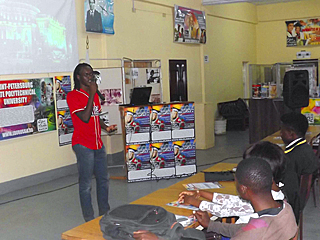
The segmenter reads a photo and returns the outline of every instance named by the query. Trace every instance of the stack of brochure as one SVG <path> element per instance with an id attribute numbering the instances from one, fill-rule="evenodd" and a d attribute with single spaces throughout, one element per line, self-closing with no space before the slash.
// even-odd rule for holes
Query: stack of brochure
<path id="1" fill-rule="evenodd" d="M 195 190 L 212 189 L 222 188 L 222 186 L 217 182 L 204 182 L 202 183 L 195 183 L 183 184 L 183 185 L 186 189 L 190 191 Z"/>

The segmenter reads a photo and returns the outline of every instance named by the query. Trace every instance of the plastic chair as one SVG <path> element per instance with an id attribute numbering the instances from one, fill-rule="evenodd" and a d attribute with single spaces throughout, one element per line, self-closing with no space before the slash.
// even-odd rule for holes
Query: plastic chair
<path id="1" fill-rule="evenodd" d="M 303 210 L 306 205 L 310 195 L 310 192 L 312 184 L 312 180 L 313 174 L 303 174 L 305 175 L 301 175 L 300 186 L 299 195 L 300 193 L 300 209 L 299 220 L 299 224 L 300 240 L 303 240 Z"/>
<path id="2" fill-rule="evenodd" d="M 314 182 L 312 188 L 313 198 L 314 202 L 314 206 L 317 207 L 316 189 L 316 183 L 318 183 L 319 191 L 319 196 L 320 194 L 320 161 L 320 142 L 319 140 L 318 146 L 315 152 L 315 154 L 319 162 L 318 161 L 318 166 L 319 166 L 317 174 Z M 320 138 L 320 134 L 318 134 L 318 135 L 312 138 L 309 143 L 312 148 L 313 146 L 315 141 Z"/>
<path id="3" fill-rule="evenodd" d="M 243 129 L 243 132 L 246 128 L 246 121 L 249 117 L 249 111 L 248 107 L 246 103 L 243 99 L 239 98 L 239 99 L 231 101 L 218 103 L 217 105 L 219 114 L 224 117 L 227 121 L 227 130 L 231 129 L 229 128 L 234 128 L 234 125 L 239 125 L 242 131 Z"/>
<path id="4" fill-rule="evenodd" d="M 298 230 L 294 237 L 289 240 L 298 240 L 298 237 L 299 233 L 298 235 L 299 231 L 300 230 Z"/>

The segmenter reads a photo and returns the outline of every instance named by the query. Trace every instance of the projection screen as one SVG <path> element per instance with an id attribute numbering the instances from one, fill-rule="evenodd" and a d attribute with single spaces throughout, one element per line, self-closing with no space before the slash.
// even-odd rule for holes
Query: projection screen
<path id="1" fill-rule="evenodd" d="M 75 0 L 0 0 L 0 38 L 1 36 L 0 47 L 1 51 L 0 58 L 0 74 L 44 73 L 55 72 L 67 72 L 72 71 L 78 62 L 77 32 L 76 25 Z"/>

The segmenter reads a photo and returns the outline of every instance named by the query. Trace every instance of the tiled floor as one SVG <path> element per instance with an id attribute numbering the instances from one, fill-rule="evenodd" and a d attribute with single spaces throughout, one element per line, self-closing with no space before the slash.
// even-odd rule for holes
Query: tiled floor
<path id="1" fill-rule="evenodd" d="M 16 240 L 20 239 L 29 240 L 56 240 L 60 239 L 61 233 L 74 227 L 84 223 L 81 213 L 78 194 L 77 176 L 74 175 L 39 185 L 15 192 L 0 196 L 0 235 L 0 240 Z M 243 151 L 248 145 L 248 131 L 234 131 L 221 136 L 216 136 L 216 147 L 206 150 L 197 150 L 198 172 L 210 166 L 205 164 L 210 164 L 224 160 L 224 162 L 239 162 Z M 173 179 L 171 180 L 166 180 L 135 183 L 127 183 L 123 180 L 110 180 L 110 204 L 112 208 L 133 201 L 158 189 L 166 187 L 182 179 Z M 319 203 L 317 208 L 314 207 L 312 196 L 310 198 L 307 206 L 304 212 L 304 239 L 311 240 L 316 239 L 320 239 L 320 230 L 319 226 L 320 212 L 320 206 L 319 195 L 317 195 Z M 121 169 L 110 169 L 111 175 L 118 174 Z M 11 201 L 19 198 L 23 199 L 4 204 L 1 203 Z M 93 185 L 93 197 L 95 194 L 95 185 Z M 31 197 L 26 196 L 39 194 L 39 195 Z M 95 196 L 92 202 L 96 202 Z M 50 192 L 45 194 L 42 192 Z"/>

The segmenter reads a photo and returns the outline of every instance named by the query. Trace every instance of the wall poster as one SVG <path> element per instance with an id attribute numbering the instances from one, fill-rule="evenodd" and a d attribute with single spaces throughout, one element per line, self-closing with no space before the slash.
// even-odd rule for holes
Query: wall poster
<path id="1" fill-rule="evenodd" d="M 173 141 L 174 148 L 174 152 L 176 168 L 176 175 L 181 175 L 188 174 L 196 172 L 196 140 L 194 139 L 187 139 L 183 140 Z"/>
<path id="2" fill-rule="evenodd" d="M 314 45 L 319 45 L 320 43 L 320 18 L 316 18 L 312 19 L 306 19 L 294 20 L 286 21 L 286 25 L 287 31 L 286 30 L 287 40 L 287 47 L 299 46 Z"/>
<path id="3" fill-rule="evenodd" d="M 201 43 L 206 44 L 206 23 L 205 12 L 175 5 L 174 18 L 174 42 L 191 43 Z"/>
<path id="4" fill-rule="evenodd" d="M 158 68 L 153 68 L 151 69 L 146 69 L 147 83 L 148 84 L 160 83 L 160 69 Z"/>
<path id="5" fill-rule="evenodd" d="M 150 106 L 141 106 L 139 107 L 129 107 L 125 108 L 125 123 L 126 139 L 126 143 L 129 144 L 137 142 L 148 142 L 150 139 Z"/>
<path id="6" fill-rule="evenodd" d="M 160 179 L 163 178 L 168 178 L 175 177 L 175 160 L 173 147 L 173 143 L 170 141 L 166 142 L 162 142 L 150 143 L 150 161 L 152 173 L 152 178 Z"/>
<path id="7" fill-rule="evenodd" d="M 195 133 L 194 129 L 195 125 L 195 108 L 194 103 L 172 103 L 171 106 L 171 119 L 172 135 L 172 139 L 187 138 L 193 138 L 195 137 Z"/>
<path id="8" fill-rule="evenodd" d="M 162 104 L 162 105 L 151 105 L 150 121 L 151 135 L 151 139 L 152 141 L 156 141 L 171 140 L 171 116 L 170 105 L 166 104 Z"/>
<path id="9" fill-rule="evenodd" d="M 308 120 L 310 126 L 311 125 L 320 125 L 320 99 L 316 98 L 309 98 L 309 105 L 306 107 L 301 108 L 301 113 L 305 115 Z"/>
<path id="10" fill-rule="evenodd" d="M 84 3 L 85 25 L 87 33 L 88 32 L 93 32 L 109 34 L 114 34 L 114 26 L 113 28 L 114 20 L 114 11 L 113 13 L 114 1 L 112 0 L 85 0 Z"/>
<path id="11" fill-rule="evenodd" d="M 36 79 L 10 80 L 0 81 L 0 140 L 4 140 L 24 136 L 56 130 L 56 120 L 53 96 L 53 78 L 38 78 Z"/>
<path id="12" fill-rule="evenodd" d="M 128 182 L 141 181 L 146 180 L 150 180 L 151 178 L 150 152 L 150 144 L 148 143 L 139 143 L 141 144 L 126 145 L 126 160 L 128 175 Z"/>
<path id="13" fill-rule="evenodd" d="M 74 130 L 73 124 L 71 119 L 71 115 L 67 104 L 66 99 L 67 94 L 71 91 L 71 81 L 70 76 L 56 76 L 55 79 L 56 104 L 57 108 L 57 118 L 58 126 L 59 146 L 70 144 L 71 144 L 72 134 Z"/>

